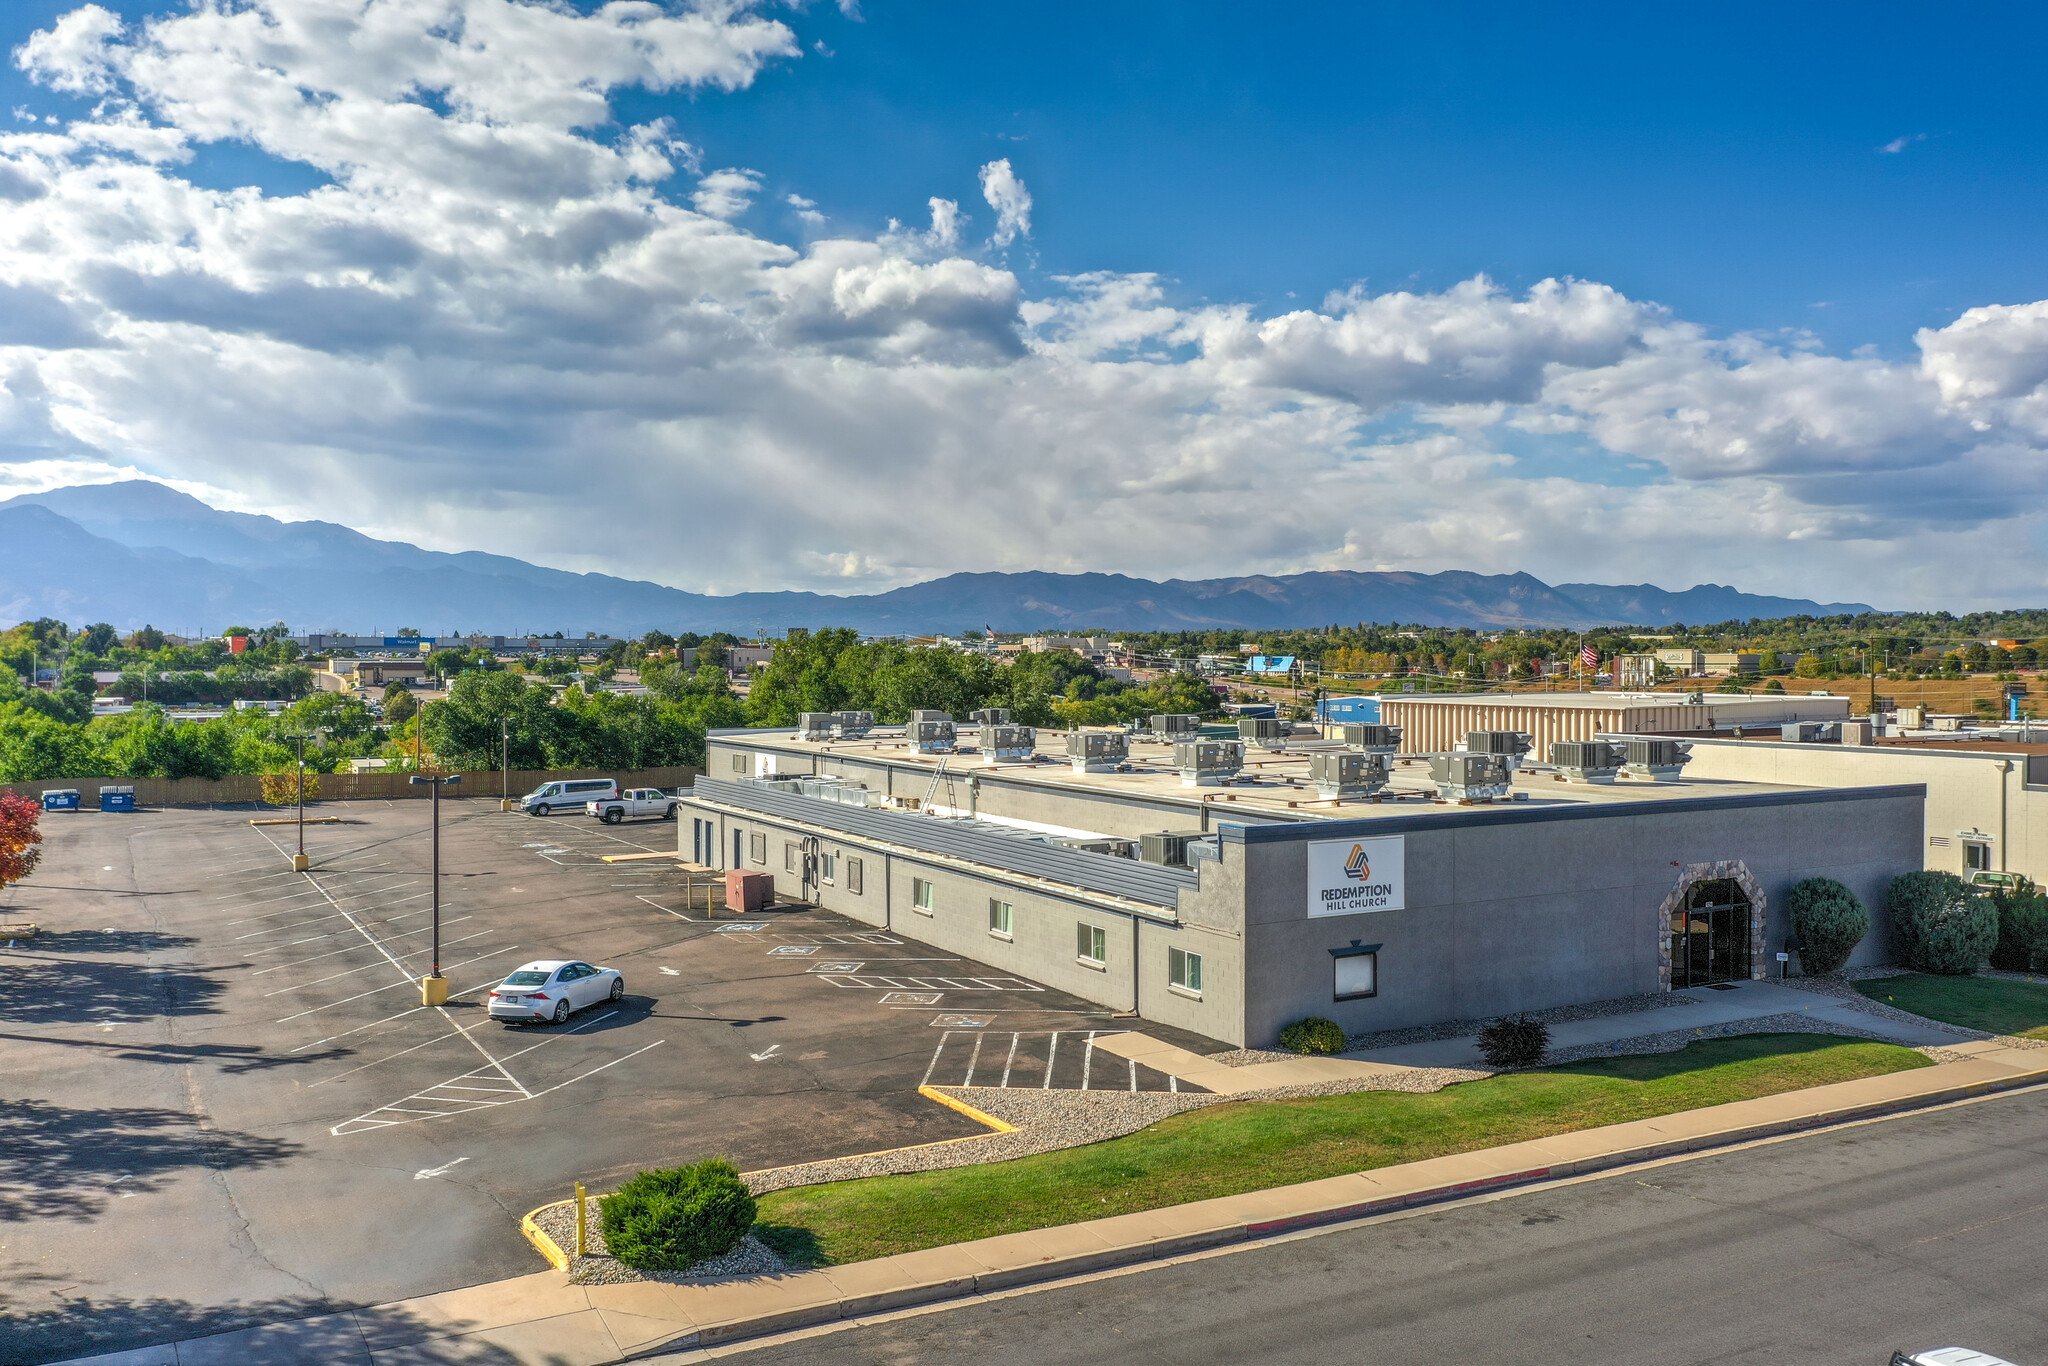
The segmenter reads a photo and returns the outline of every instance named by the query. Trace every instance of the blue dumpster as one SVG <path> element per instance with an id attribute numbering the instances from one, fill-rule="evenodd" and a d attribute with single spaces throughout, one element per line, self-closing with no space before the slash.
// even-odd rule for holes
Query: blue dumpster
<path id="1" fill-rule="evenodd" d="M 133 786 L 104 786 L 99 789 L 100 811 L 105 812 L 135 811 L 135 790 Z"/>
<path id="2" fill-rule="evenodd" d="M 77 789 L 46 791 L 43 795 L 43 810 L 48 811 L 76 811 L 80 809 L 80 795 Z"/>

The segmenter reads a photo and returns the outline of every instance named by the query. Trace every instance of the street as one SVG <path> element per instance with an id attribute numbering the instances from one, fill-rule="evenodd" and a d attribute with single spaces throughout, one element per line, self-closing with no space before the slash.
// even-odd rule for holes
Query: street
<path id="1" fill-rule="evenodd" d="M 1895 1347 L 1967 1346 L 2029 1366 L 2048 1362 L 2048 1286 L 2041 1243 L 2048 1203 L 2048 1091 L 2035 1091 L 1330 1233 L 827 1334 L 737 1355 L 750 1363 L 1078 1363 L 1422 1363 L 1609 1366 L 1769 1363 L 1773 1366 L 1881 1366 Z"/>

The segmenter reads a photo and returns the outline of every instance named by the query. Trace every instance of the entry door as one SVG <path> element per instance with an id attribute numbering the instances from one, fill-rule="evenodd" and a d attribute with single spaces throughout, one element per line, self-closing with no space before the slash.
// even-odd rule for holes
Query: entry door
<path id="1" fill-rule="evenodd" d="M 1751 968 L 1751 906 L 1738 884 L 1728 878 L 1695 884 L 1688 892 L 1685 906 L 1671 916 L 1671 985 L 1675 989 L 1749 980 Z"/>

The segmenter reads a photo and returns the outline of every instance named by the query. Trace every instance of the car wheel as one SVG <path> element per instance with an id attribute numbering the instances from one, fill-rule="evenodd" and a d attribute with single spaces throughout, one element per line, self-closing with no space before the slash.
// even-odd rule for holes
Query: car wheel
<path id="1" fill-rule="evenodd" d="M 570 1003 L 565 999 L 558 1002 L 553 1015 L 553 1022 L 559 1025 L 567 1022 L 570 1017 L 571 1011 Z"/>
<path id="2" fill-rule="evenodd" d="M 672 821 L 677 818 L 677 807 L 672 804 L 667 807 L 663 819 Z"/>
<path id="3" fill-rule="evenodd" d="M 547 817 L 550 813 L 550 809 L 549 805 L 545 803 L 535 805 L 530 811 L 534 816 L 541 817 Z"/>
<path id="4" fill-rule="evenodd" d="M 609 999 L 614 1002 L 621 1000 L 625 993 L 625 989 L 622 977 L 615 979 L 610 990 Z"/>
<path id="5" fill-rule="evenodd" d="M 610 808 L 604 814 L 604 823 L 611 824 L 621 823 L 623 819 L 623 811 L 618 808 Z"/>

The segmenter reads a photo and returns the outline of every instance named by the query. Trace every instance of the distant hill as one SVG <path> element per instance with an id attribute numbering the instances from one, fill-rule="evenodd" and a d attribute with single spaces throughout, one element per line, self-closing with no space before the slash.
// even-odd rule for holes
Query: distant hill
<path id="1" fill-rule="evenodd" d="M 148 623 L 179 634 L 211 634 L 228 625 L 285 621 L 297 630 L 360 632 L 416 627 L 432 635 L 456 630 L 503 634 L 598 631 L 612 634 L 850 626 L 868 633 L 921 633 L 993 626 L 1004 631 L 1097 627 L 1116 630 L 1270 629 L 1368 621 L 1480 627 L 1696 624 L 1746 618 L 1861 613 L 1870 607 L 1751 595 L 1713 584 L 1673 593 L 1650 585 L 1546 584 L 1528 575 L 1341 571 L 1158 582 L 1112 574 L 962 573 L 873 595 L 838 597 L 792 591 L 705 596 L 649 582 L 547 569 L 512 557 L 477 552 L 445 553 L 370 537 L 338 524 L 224 512 L 151 480 L 62 488 L 0 502 L 0 623 L 49 615 L 77 624 L 105 620 L 126 631 Z"/>

